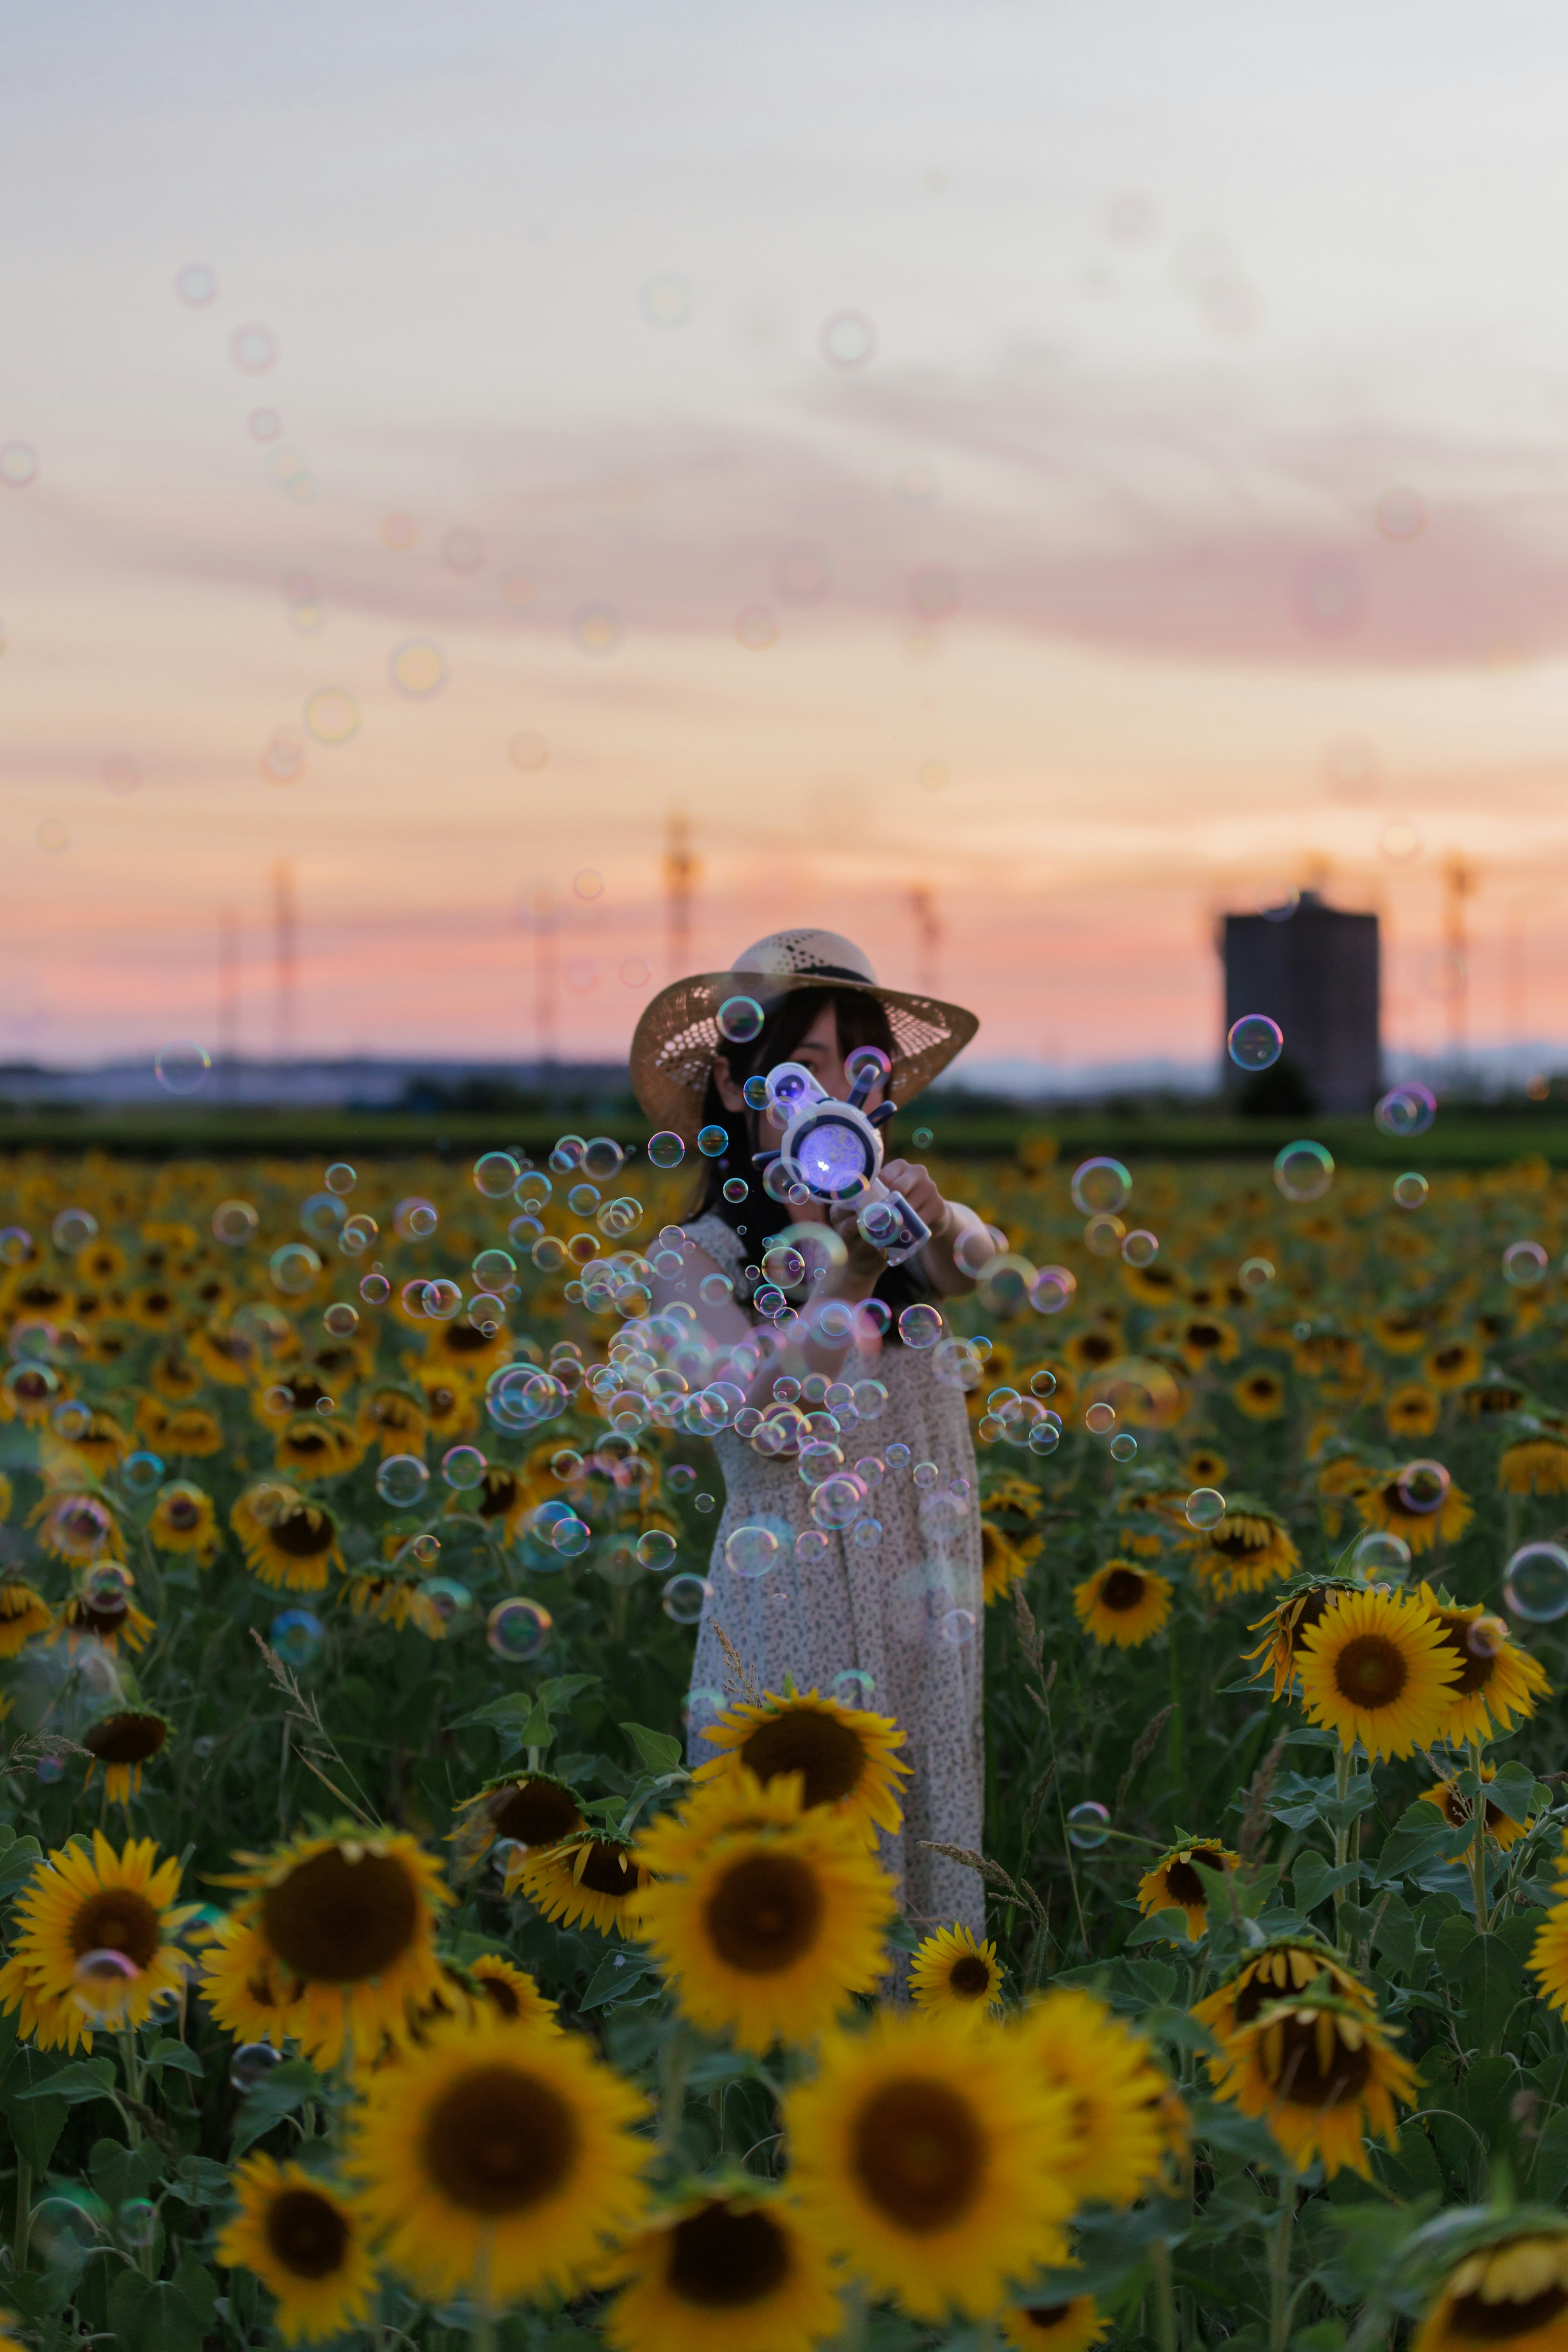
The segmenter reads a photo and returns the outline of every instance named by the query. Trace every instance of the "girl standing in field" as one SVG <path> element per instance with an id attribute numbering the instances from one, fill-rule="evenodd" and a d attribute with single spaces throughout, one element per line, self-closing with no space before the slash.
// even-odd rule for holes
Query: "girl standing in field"
<path id="1" fill-rule="evenodd" d="M 960 1008 L 880 987 L 867 957 L 847 939 L 817 929 L 775 933 L 744 951 L 731 971 L 677 982 L 647 1007 L 633 1044 L 632 1081 L 647 1116 L 691 1144 L 708 1129 L 703 1188 L 685 1226 L 684 1273 L 661 1287 L 661 1302 L 686 1301 L 716 1347 L 735 1348 L 763 1324 L 752 1303 L 768 1244 L 788 1228 L 831 1227 L 803 1253 L 829 1267 L 811 1288 L 811 1313 L 778 1349 L 763 1345 L 735 1428 L 713 1440 L 727 1486 L 694 1664 L 689 1727 L 694 1763 L 716 1752 L 701 1736 L 727 1702 L 721 1627 L 762 1691 L 813 1690 L 892 1717 L 905 1736 L 904 1834 L 882 1839 L 885 1861 L 901 1876 L 906 1913 L 922 1927 L 960 1921 L 983 1933 L 984 1893 L 976 1873 L 922 1849 L 923 1839 L 979 1850 L 982 1826 L 981 1546 L 974 1460 L 962 1390 L 937 1379 L 930 1349 L 904 1344 L 899 1318 L 918 1307 L 911 1333 L 942 1298 L 965 1291 L 994 1244 L 973 1210 L 942 1198 L 924 1167 L 890 1156 L 880 1174 L 930 1228 L 931 1240 L 899 1267 L 861 1236 L 854 1205 L 773 1198 L 754 1161 L 779 1141 L 766 1110 L 750 1107 L 744 1087 L 786 1061 L 805 1065 L 828 1096 L 850 1097 L 846 1058 L 874 1046 L 888 1061 L 887 1080 L 864 1101 L 867 1111 L 918 1095 L 975 1033 L 975 1017 Z M 845 1465 L 868 1482 L 865 1515 L 881 1523 L 880 1541 L 817 1525 L 795 1442 L 771 1456 L 752 1444 L 756 1412 L 797 1400 L 802 1412 L 833 1412 Z M 718 1023 L 721 1005 L 750 998 L 763 1013 L 761 1030 L 742 1045 L 727 1040 Z M 777 1546 L 765 1574 L 739 1571 L 760 1528 Z"/>

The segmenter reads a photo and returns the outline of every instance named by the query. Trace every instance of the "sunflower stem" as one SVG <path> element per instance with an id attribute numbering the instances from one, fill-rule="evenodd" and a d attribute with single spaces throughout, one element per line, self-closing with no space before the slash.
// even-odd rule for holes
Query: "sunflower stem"
<path id="1" fill-rule="evenodd" d="M 1290 2312 L 1290 2264 L 1297 2196 L 1297 2177 L 1293 2168 L 1281 2173 L 1279 2181 L 1279 2211 L 1270 2236 L 1268 2264 L 1270 2294 L 1269 2352 L 1288 2352 Z"/>
<path id="2" fill-rule="evenodd" d="M 1185 1820 L 1184 1790 L 1184 1699 L 1175 1624 L 1173 1619 L 1169 1627 L 1168 1643 L 1171 1696 L 1170 1750 L 1171 1769 L 1175 1791 L 1176 1821 Z"/>
<path id="3" fill-rule="evenodd" d="M 1348 1796 L 1352 1769 L 1352 1753 L 1342 1747 L 1335 1756 L 1336 1799 L 1341 1809 L 1339 1821 L 1334 1832 L 1334 1865 L 1336 1872 L 1346 1864 L 1349 1852 L 1350 1824 L 1342 1811 Z M 1348 1888 L 1341 1885 L 1335 1887 L 1333 1895 L 1336 1942 L 1342 1948 L 1344 1943 L 1342 1916 Z"/>
<path id="4" fill-rule="evenodd" d="M 1150 2251 L 1155 2285 L 1155 2315 L 1157 2338 L 1161 2352 L 1177 2352 L 1178 2341 L 1176 2309 L 1169 2242 L 1162 2238 L 1152 2241 Z"/>
<path id="5" fill-rule="evenodd" d="M 19 2275 L 26 2270 L 28 2258 L 32 2214 L 32 2169 L 28 2161 L 17 2152 L 16 2197 L 13 2269 L 15 2274 Z"/>
<path id="6" fill-rule="evenodd" d="M 1486 1804 L 1482 1784 L 1482 1758 L 1479 1739 L 1472 1738 L 1468 1744 L 1470 1766 L 1478 1785 L 1470 1801 L 1472 1808 L 1472 1829 L 1469 1857 L 1477 1933 L 1485 1933 L 1488 1925 L 1485 1840 Z"/>

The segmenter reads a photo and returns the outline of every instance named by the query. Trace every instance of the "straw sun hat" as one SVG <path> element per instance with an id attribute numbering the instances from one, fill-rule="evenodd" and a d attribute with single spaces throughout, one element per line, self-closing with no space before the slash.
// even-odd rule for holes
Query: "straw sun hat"
<path id="1" fill-rule="evenodd" d="M 673 983 L 650 1001 L 638 1022 L 631 1047 L 630 1074 L 637 1102 L 655 1127 L 671 1129 L 691 1141 L 701 1123 L 704 1095 L 713 1059 L 727 1045 L 717 1024 L 720 1007 L 731 998 L 748 995 L 770 1013 L 783 995 L 797 988 L 829 986 L 873 994 L 887 1011 L 895 1055 L 888 1092 L 900 1105 L 921 1092 L 970 1040 L 979 1025 L 975 1014 L 932 997 L 882 987 L 865 952 L 844 936 L 816 929 L 797 929 L 771 934 L 744 950 L 729 971 L 694 975 Z"/>

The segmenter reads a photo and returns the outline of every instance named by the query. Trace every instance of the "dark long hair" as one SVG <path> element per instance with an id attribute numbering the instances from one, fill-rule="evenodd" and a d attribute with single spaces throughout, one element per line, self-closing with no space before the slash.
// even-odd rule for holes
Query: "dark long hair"
<path id="1" fill-rule="evenodd" d="M 703 1125 L 723 1128 L 729 1140 L 724 1153 L 703 1161 L 701 1185 L 689 1209 L 688 1223 L 703 1214 L 716 1214 L 744 1239 L 749 1261 L 757 1265 L 768 1239 L 795 1221 L 793 1210 L 766 1192 L 752 1157 L 757 1148 L 752 1113 L 726 1110 L 711 1068 L 705 1087 Z M 789 990 L 773 1005 L 757 1037 L 748 1045 L 728 1044 L 726 1056 L 731 1080 L 736 1086 L 790 1059 L 826 1007 L 834 1008 L 840 1046 L 846 1057 L 860 1046 L 873 1045 L 892 1057 L 896 1048 L 884 1006 L 870 992 L 822 986 Z M 932 1296 L 931 1286 L 913 1259 L 879 1276 L 874 1290 L 895 1318 L 888 1338 L 896 1338 L 896 1318 L 904 1307 Z M 723 1184 L 731 1177 L 743 1178 L 749 1187 L 746 1198 L 736 1203 L 724 1199 Z"/>

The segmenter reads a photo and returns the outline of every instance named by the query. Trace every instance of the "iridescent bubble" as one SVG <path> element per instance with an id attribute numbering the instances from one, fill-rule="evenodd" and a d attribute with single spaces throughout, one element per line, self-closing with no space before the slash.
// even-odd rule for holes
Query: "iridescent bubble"
<path id="1" fill-rule="evenodd" d="M 247 1244 L 256 1235 L 259 1223 L 258 1212 L 247 1201 L 231 1199 L 219 1203 L 212 1213 L 211 1230 L 216 1239 L 225 1247 L 238 1248 Z"/>
<path id="2" fill-rule="evenodd" d="M 1331 1189 L 1336 1168 L 1331 1155 L 1323 1145 L 1309 1140 L 1299 1140 L 1283 1147 L 1273 1162 L 1274 1182 L 1283 1196 L 1293 1202 L 1303 1203 L 1320 1199 Z"/>
<path id="3" fill-rule="evenodd" d="M 359 709 L 353 698 L 345 689 L 331 687 L 319 689 L 306 700 L 302 713 L 304 725 L 313 739 L 326 746 L 335 747 L 348 741 L 361 724 Z"/>
<path id="4" fill-rule="evenodd" d="M 1507 1644 L 1510 1637 L 1506 1622 L 1497 1615 L 1484 1614 L 1468 1623 L 1466 1631 L 1466 1646 L 1471 1655 L 1479 1658 L 1496 1657 Z"/>
<path id="5" fill-rule="evenodd" d="M 686 1625 L 700 1622 L 706 1605 L 713 1598 L 713 1587 L 707 1579 L 694 1572 L 684 1571 L 670 1578 L 661 1592 L 661 1608 L 674 1622 Z"/>
<path id="6" fill-rule="evenodd" d="M 522 730 L 512 737 L 508 745 L 508 759 L 520 772 L 531 774 L 541 771 L 547 765 L 550 754 L 548 742 L 543 735 L 534 730 Z"/>
<path id="7" fill-rule="evenodd" d="M 247 429 L 252 438 L 264 445 L 277 439 L 282 429 L 281 418 L 278 411 L 270 406 L 261 406 L 251 412 L 247 420 Z"/>
<path id="8" fill-rule="evenodd" d="M 211 1072 L 212 1057 L 204 1046 L 188 1041 L 182 1041 L 161 1049 L 154 1057 L 153 1069 L 158 1084 L 168 1093 L 177 1096 L 189 1096 L 199 1090 Z"/>
<path id="9" fill-rule="evenodd" d="M 875 1517 L 869 1516 L 857 1520 L 849 1529 L 849 1541 L 858 1550 L 868 1553 L 876 1549 L 881 1545 L 884 1531 L 881 1522 Z"/>
<path id="10" fill-rule="evenodd" d="M 744 1179 L 732 1177 L 725 1180 L 722 1190 L 724 1199 L 732 1205 L 737 1205 L 748 1197 L 750 1188 Z"/>
<path id="11" fill-rule="evenodd" d="M 1449 1474 L 1443 1465 L 1433 1460 L 1423 1459 L 1405 1465 L 1397 1474 L 1396 1491 L 1405 1507 L 1417 1514 L 1427 1515 L 1440 1510 L 1447 1497 L 1451 1483 Z"/>
<path id="12" fill-rule="evenodd" d="M 447 681 L 447 673 L 445 656 L 438 646 L 427 639 L 411 638 L 395 646 L 389 658 L 389 675 L 395 688 L 409 698 L 426 699 L 438 693 Z"/>
<path id="13" fill-rule="evenodd" d="M 720 1034 L 731 1043 L 744 1044 L 753 1041 L 760 1034 L 765 1021 L 763 1008 L 753 997 L 737 995 L 727 999 L 721 1005 L 716 1018 Z"/>
<path id="14" fill-rule="evenodd" d="M 1352 1566 L 1356 1573 L 1370 1581 L 1378 1580 L 1396 1581 L 1402 1579 L 1411 1561 L 1411 1549 L 1402 1538 L 1391 1532 L 1370 1530 L 1359 1538 L 1352 1554 Z"/>
<path id="15" fill-rule="evenodd" d="M 74 1255 L 97 1236 L 99 1230 L 97 1218 L 89 1211 L 74 1205 L 58 1212 L 51 1224 L 51 1237 L 57 1249 L 64 1254 Z"/>
<path id="16" fill-rule="evenodd" d="M 828 1685 L 828 1695 L 838 1706 L 863 1710 L 869 1706 L 875 1695 L 875 1679 L 869 1672 L 856 1668 L 847 1668 L 834 1676 Z"/>
<path id="17" fill-rule="evenodd" d="M 34 1253 L 32 1237 L 24 1228 L 13 1226 L 0 1231 L 0 1265 L 12 1267 L 27 1262 Z"/>
<path id="18" fill-rule="evenodd" d="M 459 1492 L 474 1491 L 482 1486 L 489 1465 L 483 1453 L 471 1445 L 460 1444 L 447 1450 L 442 1458 L 441 1467 L 443 1478 L 448 1486 Z"/>
<path id="19" fill-rule="evenodd" d="M 735 639 L 743 649 L 758 651 L 770 649 L 777 641 L 779 632 L 776 618 L 769 608 L 760 605 L 744 606 L 737 614 L 734 625 Z"/>
<path id="20" fill-rule="evenodd" d="M 1112 1438 L 1109 1450 L 1112 1457 L 1119 1462 L 1130 1461 L 1138 1452 L 1138 1440 L 1130 1433 L 1121 1433 Z"/>
<path id="21" fill-rule="evenodd" d="M 1510 1612 L 1530 1622 L 1543 1623 L 1556 1622 L 1568 1613 L 1568 1549 L 1552 1542 L 1539 1541 L 1521 1546 L 1510 1556 L 1504 1572 L 1503 1596 Z"/>
<path id="22" fill-rule="evenodd" d="M 1276 1269 L 1272 1262 L 1260 1256 L 1245 1259 L 1238 1269 L 1238 1280 L 1242 1287 L 1256 1297 L 1269 1287 L 1276 1277 Z"/>
<path id="23" fill-rule="evenodd" d="M 557 1236 L 546 1234 L 541 1236 L 532 1245 L 530 1255 L 532 1265 L 542 1273 L 552 1274 L 560 1271 L 566 1262 L 565 1245 Z"/>
<path id="24" fill-rule="evenodd" d="M 269 1631 L 270 1645 L 286 1664 L 295 1667 L 308 1665 L 320 1652 L 324 1633 L 322 1623 L 312 1612 L 302 1609 L 289 1609 L 274 1617 Z"/>
<path id="25" fill-rule="evenodd" d="M 1130 1173 L 1122 1163 L 1113 1158 L 1100 1157 L 1086 1160 L 1076 1169 L 1070 1181 L 1070 1196 L 1075 1206 L 1085 1217 L 1098 1213 L 1114 1214 L 1125 1206 L 1133 1186 Z"/>
<path id="26" fill-rule="evenodd" d="M 1093 1435 L 1109 1435 L 1116 1427 L 1118 1417 L 1115 1407 L 1106 1401 L 1097 1400 L 1087 1406 L 1083 1417 L 1085 1428 Z"/>
<path id="27" fill-rule="evenodd" d="M 213 302 L 218 293 L 218 283 L 216 271 L 207 264 L 197 262 L 185 265 L 177 272 L 174 283 L 177 298 L 190 308 L 205 308 Z"/>
<path id="28" fill-rule="evenodd" d="M 1096 1851 L 1107 1844 L 1110 1835 L 1110 1813 L 1107 1807 L 1096 1801 L 1087 1801 L 1070 1808 L 1066 1816 L 1069 1842 L 1080 1851 Z"/>
<path id="29" fill-rule="evenodd" d="M 165 1465 L 163 1459 L 151 1452 L 138 1451 L 127 1456 L 121 1468 L 121 1481 L 133 1495 L 143 1496 L 154 1490 L 163 1479 Z"/>
<path id="30" fill-rule="evenodd" d="M 552 1628 L 552 1613 L 539 1603 L 522 1597 L 510 1597 L 493 1606 L 487 1619 L 486 1640 L 492 1653 L 509 1664 L 526 1663 L 541 1654 Z"/>
<path id="31" fill-rule="evenodd" d="M 24 488 L 31 486 L 38 476 L 38 463 L 37 455 L 31 446 L 20 441 L 13 441 L 0 447 L 0 482 L 12 488 Z"/>
<path id="32" fill-rule="evenodd" d="M 942 1335 L 944 1326 L 941 1311 L 929 1303 L 918 1301 L 902 1310 L 898 1318 L 899 1334 L 905 1346 L 919 1350 L 934 1347 Z"/>
<path id="33" fill-rule="evenodd" d="M 795 1537 L 795 1550 L 796 1559 L 802 1565 L 811 1565 L 825 1559 L 830 1549 L 830 1539 L 826 1533 L 814 1528 L 801 1530 Z"/>
<path id="34" fill-rule="evenodd" d="M 421 1500 L 428 1486 L 429 1473 L 423 1460 L 412 1454 L 388 1455 L 379 1465 L 375 1476 L 375 1491 L 382 1501 L 394 1508 L 404 1509 L 412 1507 Z"/>
<path id="35" fill-rule="evenodd" d="M 1392 1188 L 1392 1195 L 1396 1204 L 1405 1210 L 1418 1209 L 1426 1202 L 1430 1190 L 1428 1181 L 1424 1175 L 1416 1171 L 1405 1171 L 1395 1179 Z"/>
<path id="36" fill-rule="evenodd" d="M 706 1158 L 718 1158 L 728 1150 L 730 1140 L 726 1128 L 714 1124 L 705 1126 L 700 1130 L 697 1139 L 699 1151 Z M 652 1155 L 652 1148 L 650 1143 L 650 1158 Z"/>
<path id="37" fill-rule="evenodd" d="M 550 1528 L 549 1539 L 554 1549 L 567 1557 L 577 1557 L 585 1549 L 591 1539 L 591 1529 L 574 1514 L 557 1520 Z"/>
<path id="38" fill-rule="evenodd" d="M 595 603 L 581 607 L 573 618 L 572 634 L 579 651 L 591 657 L 606 657 L 616 651 L 621 640 L 622 625 L 619 615 L 609 605 Z"/>
<path id="39" fill-rule="evenodd" d="M 500 1150 L 484 1153 L 473 1163 L 472 1179 L 475 1188 L 483 1197 L 492 1200 L 505 1199 L 514 1193 L 521 1174 L 518 1160 L 511 1154 Z"/>
<path id="40" fill-rule="evenodd" d="M 304 1296 L 313 1289 L 322 1269 L 321 1259 L 313 1249 L 304 1244 L 286 1244 L 272 1253 L 268 1262 L 268 1272 L 274 1286 L 286 1296 Z"/>
<path id="41" fill-rule="evenodd" d="M 391 1282 L 378 1268 L 363 1276 L 359 1286 L 359 1295 L 366 1304 L 375 1307 L 384 1305 L 391 1294 Z"/>
<path id="42" fill-rule="evenodd" d="M 1108 1258 L 1116 1257 L 1126 1237 L 1126 1229 L 1121 1218 L 1110 1213 L 1100 1212 L 1086 1219 L 1083 1235 L 1085 1245 L 1092 1255 Z"/>
<path id="43" fill-rule="evenodd" d="M 975 1612 L 965 1608 L 954 1608 L 946 1612 L 939 1618 L 937 1627 L 938 1638 L 944 1645 L 954 1648 L 966 1646 L 974 1640 L 978 1622 Z"/>
<path id="44" fill-rule="evenodd" d="M 828 363 L 843 371 L 853 371 L 868 363 L 876 350 L 876 332 L 870 319 L 858 310 L 835 311 L 826 318 L 819 331 L 819 348 Z"/>
<path id="45" fill-rule="evenodd" d="M 422 1588 L 423 1597 L 444 1625 L 452 1625 L 472 1607 L 472 1596 L 468 1589 L 458 1581 L 445 1577 L 426 1580 Z M 411 1547 L 416 1558 L 420 1556 L 419 1544 L 429 1539 L 421 1538 Z"/>
<path id="46" fill-rule="evenodd" d="M 637 1558 L 644 1568 L 653 1572 L 661 1573 L 668 1570 L 676 1556 L 678 1539 L 666 1529 L 648 1528 L 639 1537 L 636 1548 Z"/>
<path id="47" fill-rule="evenodd" d="M 1255 1071 L 1268 1067 L 1278 1061 L 1283 1049 L 1283 1034 L 1279 1024 L 1264 1014 L 1248 1014 L 1241 1017 L 1232 1024 L 1227 1036 L 1227 1051 L 1233 1063 L 1243 1070 Z"/>
<path id="48" fill-rule="evenodd" d="M 1544 1281 L 1549 1271 L 1549 1255 L 1541 1244 L 1532 1240 L 1521 1240 L 1510 1244 L 1502 1252 L 1501 1269 L 1504 1280 L 1511 1286 L 1521 1288 L 1535 1287 Z"/>
<path id="49" fill-rule="evenodd" d="M 591 901 L 602 897 L 605 886 L 602 875 L 594 868 L 583 868 L 574 875 L 572 887 L 575 896 L 584 900 Z"/>
<path id="50" fill-rule="evenodd" d="M 1224 1496 L 1213 1487 L 1201 1487 L 1191 1491 L 1186 1499 L 1184 1511 L 1188 1523 L 1195 1529 L 1207 1532 L 1217 1526 L 1226 1514 L 1226 1503 Z"/>
<path id="51" fill-rule="evenodd" d="M 1127 1234 L 1121 1245 L 1121 1255 L 1124 1262 L 1136 1269 L 1144 1267 L 1152 1263 L 1158 1253 L 1160 1245 L 1158 1239 L 1152 1233 L 1143 1229 L 1136 1229 Z"/>
<path id="52" fill-rule="evenodd" d="M 74 1966 L 71 1999 L 73 2006 L 96 2025 L 112 2026 L 124 2019 L 142 1983 L 141 1971 L 126 1954 L 110 1947 L 82 1952 Z"/>
<path id="53" fill-rule="evenodd" d="M 780 1540 L 770 1528 L 749 1523 L 734 1528 L 725 1540 L 725 1560 L 732 1572 L 745 1580 L 754 1580 L 769 1573 L 775 1567 L 780 1552 Z"/>
<path id="54" fill-rule="evenodd" d="M 407 1196 L 397 1202 L 394 1212 L 394 1229 L 401 1239 L 426 1239 L 437 1229 L 438 1215 L 434 1204 L 422 1196 Z"/>
<path id="55" fill-rule="evenodd" d="M 1030 1304 L 1037 1313 L 1053 1314 L 1060 1312 L 1070 1304 L 1078 1286 L 1076 1276 L 1068 1268 L 1058 1265 L 1050 1265 L 1038 1269 L 1029 1286 Z"/>
<path id="56" fill-rule="evenodd" d="M 1437 1108 L 1436 1098 L 1429 1088 L 1416 1082 L 1393 1087 L 1379 1099 L 1373 1113 L 1375 1122 L 1383 1131 L 1395 1137 L 1407 1138 L 1426 1132 L 1434 1123 Z"/>
<path id="57" fill-rule="evenodd" d="M 139 2250 L 150 2247 L 154 2243 L 158 2224 L 157 2209 L 150 2200 L 140 2198 L 124 2200 L 118 2209 L 116 2219 L 119 2234 L 125 2244 Z"/>
<path id="58" fill-rule="evenodd" d="M 251 324 L 237 329 L 230 338 L 229 350 L 235 364 L 247 373 L 266 373 L 275 363 L 278 354 L 276 339 L 272 331 L 265 326 Z"/>

